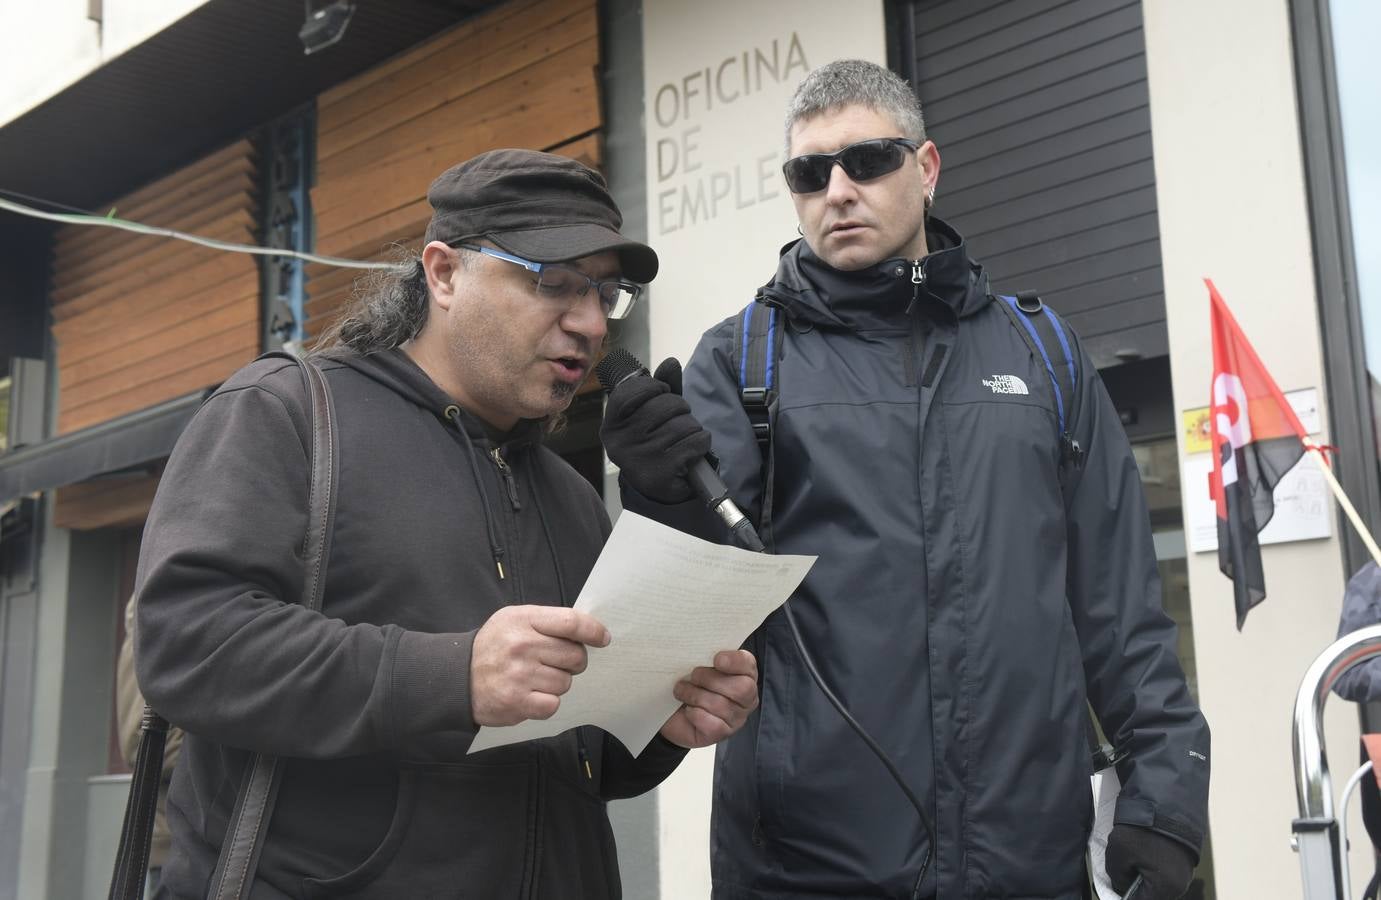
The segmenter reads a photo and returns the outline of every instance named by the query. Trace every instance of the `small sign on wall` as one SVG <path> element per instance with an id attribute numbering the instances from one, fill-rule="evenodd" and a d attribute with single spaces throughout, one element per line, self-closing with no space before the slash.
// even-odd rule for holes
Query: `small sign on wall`
<path id="1" fill-rule="evenodd" d="M 1305 456 L 1276 485 L 1273 495 L 1275 511 L 1271 520 L 1258 536 L 1261 545 L 1331 537 L 1333 510 L 1329 500 L 1328 486 L 1315 461 Z M 1185 516 L 1192 552 L 1217 551 L 1217 519 L 1215 503 L 1209 492 L 1213 466 L 1208 406 L 1182 412 L 1186 454 L 1183 466 L 1186 505 Z M 1318 389 L 1309 388 L 1284 393 L 1308 434 L 1316 435 L 1322 430 Z"/>

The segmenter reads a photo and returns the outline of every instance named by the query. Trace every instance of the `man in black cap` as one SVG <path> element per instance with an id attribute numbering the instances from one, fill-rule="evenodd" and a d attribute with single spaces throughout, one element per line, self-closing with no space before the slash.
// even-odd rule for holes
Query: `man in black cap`
<path id="1" fill-rule="evenodd" d="M 756 703 L 756 661 L 742 649 L 721 652 L 674 687 L 681 706 L 638 757 L 594 726 L 467 757 L 476 728 L 551 716 L 594 648 L 611 639 L 599 621 L 570 609 L 611 528 L 599 496 L 540 441 L 545 425 L 566 408 L 594 361 L 609 319 L 624 315 L 658 267 L 653 250 L 618 234 L 621 218 L 600 175 L 569 159 L 527 151 L 499 149 L 444 172 L 427 194 L 434 210 L 420 259 L 381 278 L 337 324 L 317 359 L 335 400 L 339 467 L 333 535 L 321 613 L 297 604 L 304 578 L 300 552 L 307 523 L 311 421 L 302 375 L 290 360 L 265 358 L 232 376 L 196 415 L 170 460 L 147 524 L 140 566 L 136 644 L 139 681 L 151 705 L 187 733 L 167 804 L 173 844 L 159 897 L 206 897 L 251 754 L 275 754 L 285 769 L 249 894 L 255 898 L 618 897 L 620 880 L 604 801 L 645 792 L 667 777 L 689 748 L 710 745 L 739 729 Z"/>

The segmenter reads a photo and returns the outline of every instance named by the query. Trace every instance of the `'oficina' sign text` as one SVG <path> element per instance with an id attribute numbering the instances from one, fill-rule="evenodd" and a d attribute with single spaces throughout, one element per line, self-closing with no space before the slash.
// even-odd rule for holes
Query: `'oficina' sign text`
<path id="1" fill-rule="evenodd" d="M 657 183 L 657 229 L 662 236 L 713 219 L 728 209 L 743 209 L 779 196 L 780 150 L 755 153 L 749 158 L 708 171 L 700 155 L 704 126 L 713 127 L 712 114 L 773 86 L 803 77 L 810 69 L 799 35 L 794 31 L 787 39 L 774 39 L 767 45 L 748 49 L 661 85 L 654 94 L 652 117 L 661 134 L 656 138 L 654 163 Z M 753 141 L 769 138 L 781 140 L 775 131 L 768 129 L 746 141 L 741 134 L 732 137 L 750 147 Z"/>

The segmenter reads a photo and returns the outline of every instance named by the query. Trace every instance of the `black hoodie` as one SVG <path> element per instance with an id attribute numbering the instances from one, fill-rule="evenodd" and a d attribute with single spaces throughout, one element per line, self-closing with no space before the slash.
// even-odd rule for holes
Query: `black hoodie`
<path id="1" fill-rule="evenodd" d="M 138 578 L 138 679 L 151 705 L 188 734 L 168 799 L 174 850 L 162 876 L 168 897 L 204 897 L 250 750 L 288 758 L 253 897 L 619 897 L 621 887 L 604 801 L 646 792 L 673 770 L 685 752 L 658 738 L 636 759 L 602 731 L 587 727 L 547 739 L 465 756 L 475 730 L 470 707 L 469 668 L 472 637 L 489 616 L 505 604 L 573 604 L 609 532 L 608 516 L 593 488 L 539 441 L 539 424 L 525 421 L 499 444 L 399 350 L 365 356 L 339 352 L 321 361 L 333 394 L 339 429 L 337 507 L 322 613 L 300 607 L 311 429 L 301 373 L 289 360 L 258 360 L 229 379 L 204 405 L 182 436 L 167 466 L 146 527 Z"/>

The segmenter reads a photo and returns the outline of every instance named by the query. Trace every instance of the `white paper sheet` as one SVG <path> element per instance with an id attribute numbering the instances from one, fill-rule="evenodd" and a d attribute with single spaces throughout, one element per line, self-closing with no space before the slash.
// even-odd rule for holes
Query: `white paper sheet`
<path id="1" fill-rule="evenodd" d="M 1106 872 L 1106 860 L 1107 842 L 1114 823 L 1114 816 L 1121 785 L 1116 770 L 1110 767 L 1099 771 L 1091 776 L 1094 811 L 1094 820 L 1088 844 L 1089 864 L 1098 900 L 1121 900 L 1122 896 L 1112 886 Z"/>
<path id="2" fill-rule="evenodd" d="M 739 647 L 749 634 L 796 589 L 817 558 L 812 556 L 773 556 L 707 542 L 624 510 L 574 606 L 598 619 L 612 633 L 610 646 L 588 649 L 589 661 L 586 671 L 575 677 L 556 714 L 547 720 L 530 720 L 513 726 L 480 728 L 470 748 L 471 753 L 521 741 L 553 736 L 578 725 L 595 724 L 616 737 L 636 756 L 680 705 L 672 693 L 674 685 L 695 667 L 712 665 L 715 652 Z"/>

